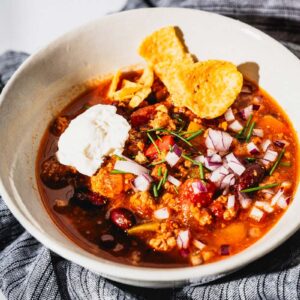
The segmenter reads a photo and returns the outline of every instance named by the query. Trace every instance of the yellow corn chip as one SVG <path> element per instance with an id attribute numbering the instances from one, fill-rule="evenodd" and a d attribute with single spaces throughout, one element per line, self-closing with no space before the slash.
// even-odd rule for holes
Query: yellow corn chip
<path id="1" fill-rule="evenodd" d="M 187 93 L 184 101 L 185 105 L 199 117 L 208 119 L 215 118 L 223 114 L 233 103 L 240 92 L 242 87 L 243 81 L 242 75 L 232 63 L 224 61 L 210 60 L 209 61 L 201 62 L 179 68 L 177 74 L 178 80 L 183 86 Z"/>
<path id="2" fill-rule="evenodd" d="M 113 95 L 117 89 L 118 84 L 120 80 L 121 72 L 119 69 L 115 74 L 111 82 L 110 87 L 108 92 L 108 96 L 109 98 L 113 98 Z"/>
<path id="3" fill-rule="evenodd" d="M 151 87 L 154 81 L 154 73 L 152 67 L 151 67 L 148 65 L 144 70 L 142 75 L 139 79 L 138 82 L 146 87 Z"/>
<path id="4" fill-rule="evenodd" d="M 135 94 L 131 99 L 129 103 L 129 106 L 132 108 L 134 108 L 138 106 L 142 103 L 144 99 L 148 97 L 148 96 L 151 92 L 151 87 L 145 87 L 143 88 L 135 93 Z"/>
<path id="5" fill-rule="evenodd" d="M 131 99 L 135 94 L 137 92 L 143 88 L 144 87 L 140 84 L 126 80 L 123 80 L 122 85 L 123 83 L 123 87 L 119 90 L 113 93 L 112 99 L 120 101 Z"/>
<path id="6" fill-rule="evenodd" d="M 175 28 L 173 26 L 169 26 L 160 29 L 145 38 L 139 48 L 139 54 L 146 60 L 149 65 L 153 65 L 155 67 L 158 63 L 167 61 L 170 62 L 180 61 L 188 63 L 194 63 L 191 55 L 186 52 L 184 46 L 181 41 L 177 36 Z"/>

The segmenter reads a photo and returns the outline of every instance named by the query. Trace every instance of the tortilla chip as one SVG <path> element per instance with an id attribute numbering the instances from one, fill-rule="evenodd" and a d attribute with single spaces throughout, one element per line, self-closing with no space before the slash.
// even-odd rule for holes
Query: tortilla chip
<path id="1" fill-rule="evenodd" d="M 118 84 L 120 80 L 121 74 L 122 74 L 120 70 L 118 70 L 115 74 L 111 82 L 110 87 L 108 92 L 108 96 L 109 98 L 113 98 L 113 95 L 117 89 Z"/>
<path id="2" fill-rule="evenodd" d="M 153 65 L 154 67 L 161 62 L 172 62 L 179 61 L 187 63 L 193 63 L 193 60 L 190 54 L 186 52 L 183 44 L 176 34 L 176 30 L 173 26 L 169 26 L 160 29 L 145 38 L 141 44 L 139 48 L 139 54 L 146 60 L 149 65 Z"/>
<path id="3" fill-rule="evenodd" d="M 134 108 L 138 106 L 142 103 L 144 99 L 146 99 L 151 92 L 151 87 L 145 87 L 138 91 L 137 91 L 131 99 L 129 103 L 129 106 L 132 108 Z"/>
<path id="4" fill-rule="evenodd" d="M 224 61 L 211 60 L 203 62 L 199 62 L 192 65 L 185 65 L 184 67 L 178 68 L 177 78 L 178 82 L 182 84 L 182 90 L 186 92 L 184 103 L 193 113 L 202 118 L 212 119 L 224 114 L 227 109 L 231 106 L 237 97 L 241 90 L 243 82 L 243 76 L 232 63 Z M 174 99 L 174 103 L 176 103 L 176 99 Z M 179 95 L 175 95 L 176 98 Z"/>
<path id="5" fill-rule="evenodd" d="M 148 65 L 144 70 L 142 76 L 139 78 L 138 83 L 139 83 L 146 87 L 151 87 L 154 81 L 154 75 L 153 68 Z"/>
<path id="6" fill-rule="evenodd" d="M 137 92 L 143 88 L 144 87 L 140 84 L 126 80 L 123 80 L 121 89 L 113 93 L 112 99 L 116 100 L 121 101 L 127 100 L 132 98 L 135 94 Z"/>

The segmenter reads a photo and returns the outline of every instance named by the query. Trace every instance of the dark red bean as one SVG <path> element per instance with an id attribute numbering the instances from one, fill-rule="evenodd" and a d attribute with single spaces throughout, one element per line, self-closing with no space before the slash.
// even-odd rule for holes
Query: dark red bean
<path id="1" fill-rule="evenodd" d="M 113 224 L 119 228 L 123 230 L 126 230 L 133 226 L 135 223 L 135 218 L 132 212 L 129 210 L 125 208 L 120 207 L 118 208 L 112 209 L 110 212 L 110 219 Z"/>
<path id="2" fill-rule="evenodd" d="M 239 177 L 238 186 L 238 191 L 256 186 L 263 180 L 265 173 L 265 168 L 261 165 L 257 163 L 252 163 L 254 164 L 249 164 L 243 174 Z"/>
<path id="3" fill-rule="evenodd" d="M 71 200 L 75 201 L 80 204 L 87 204 L 85 203 L 91 204 L 95 206 L 102 206 L 106 204 L 106 200 L 104 197 L 97 193 L 87 190 L 85 191 L 76 191 L 73 196 Z"/>
<path id="4" fill-rule="evenodd" d="M 67 186 L 72 178 L 73 178 L 76 172 L 75 170 L 67 166 L 60 164 L 55 157 L 56 156 L 53 156 L 48 159 L 42 163 L 40 177 L 44 184 L 48 187 L 54 189 L 59 189 Z"/>
<path id="5" fill-rule="evenodd" d="M 107 249 L 113 249 L 116 245 L 117 244 L 114 236 L 110 234 L 104 234 L 100 236 L 100 247 Z"/>

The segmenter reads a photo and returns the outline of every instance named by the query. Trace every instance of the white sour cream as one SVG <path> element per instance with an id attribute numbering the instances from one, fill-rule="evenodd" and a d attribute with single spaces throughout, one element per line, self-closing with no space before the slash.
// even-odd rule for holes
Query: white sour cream
<path id="1" fill-rule="evenodd" d="M 74 167 L 79 172 L 88 176 L 92 176 L 102 164 L 104 156 L 122 153 L 126 141 L 129 135 L 130 126 L 126 119 L 116 113 L 116 107 L 111 105 L 103 105 L 99 104 L 91 107 L 71 121 L 68 127 L 60 137 L 58 143 L 58 151 L 56 154 L 59 161 L 62 164 Z"/>

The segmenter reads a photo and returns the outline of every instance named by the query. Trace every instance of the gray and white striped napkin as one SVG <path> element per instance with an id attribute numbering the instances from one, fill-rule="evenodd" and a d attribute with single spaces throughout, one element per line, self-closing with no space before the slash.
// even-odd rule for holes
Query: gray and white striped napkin
<path id="1" fill-rule="evenodd" d="M 300 299 L 300 232 L 298 232 L 280 247 L 260 260 L 233 274 L 205 284 L 195 284 L 177 289 L 147 289 L 128 286 L 110 281 L 54 254 L 28 234 L 15 219 L 0 197 L 0 288 L 8 299 L 45 299 L 49 300 L 54 299 L 293 299 Z M 177 0 L 129 0 L 125 9 L 130 9 L 140 7 L 171 6 L 186 7 L 211 11 L 232 17 L 250 24 L 273 36 L 300 57 L 300 0 L 187 0 L 181 1 Z M 9 78 L 27 56 L 25 53 L 15 52 L 10 51 L 0 56 L 0 91 Z"/>

